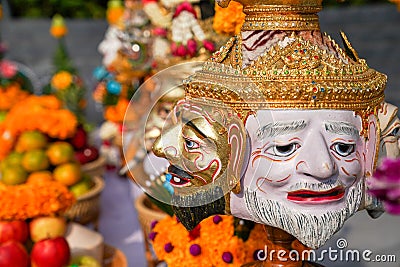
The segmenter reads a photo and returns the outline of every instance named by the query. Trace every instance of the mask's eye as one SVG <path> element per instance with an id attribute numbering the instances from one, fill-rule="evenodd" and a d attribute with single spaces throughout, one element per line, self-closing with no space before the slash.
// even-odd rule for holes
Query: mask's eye
<path id="1" fill-rule="evenodd" d="M 355 151 L 355 144 L 349 144 L 338 142 L 339 143 L 334 143 L 331 147 L 332 150 L 336 152 L 339 156 L 345 157 L 350 155 L 351 154 Z"/>
<path id="2" fill-rule="evenodd" d="M 400 126 L 395 128 L 394 128 L 389 135 L 390 136 L 400 137 Z"/>
<path id="3" fill-rule="evenodd" d="M 185 140 L 185 146 L 189 151 L 195 149 L 199 148 L 201 146 L 196 142 L 192 140 L 186 139 Z"/>
<path id="4" fill-rule="evenodd" d="M 291 155 L 299 148 L 300 148 L 300 144 L 296 143 L 290 143 L 292 144 L 282 145 L 276 145 L 268 149 L 267 152 L 268 153 L 278 157 L 287 157 Z"/>

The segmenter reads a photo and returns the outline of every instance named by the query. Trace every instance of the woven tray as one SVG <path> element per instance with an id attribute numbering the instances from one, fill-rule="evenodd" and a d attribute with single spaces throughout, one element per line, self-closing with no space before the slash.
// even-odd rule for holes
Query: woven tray
<path id="1" fill-rule="evenodd" d="M 102 156 L 99 157 L 99 158 L 93 161 L 82 165 L 81 168 L 82 172 L 89 175 L 90 176 L 103 176 L 105 169 L 106 162 L 106 158 Z"/>
<path id="2" fill-rule="evenodd" d="M 92 179 L 94 183 L 93 187 L 90 191 L 83 195 L 78 197 L 76 202 L 71 208 L 66 211 L 64 215 L 69 219 L 75 222 L 83 224 L 94 223 L 96 226 L 100 211 L 100 195 L 104 188 L 105 184 L 103 178 L 99 176 L 93 176 Z"/>
<path id="3" fill-rule="evenodd" d="M 105 244 L 104 247 L 103 267 L 126 267 L 128 266 L 126 257 L 124 253 L 118 249 L 109 245 Z"/>

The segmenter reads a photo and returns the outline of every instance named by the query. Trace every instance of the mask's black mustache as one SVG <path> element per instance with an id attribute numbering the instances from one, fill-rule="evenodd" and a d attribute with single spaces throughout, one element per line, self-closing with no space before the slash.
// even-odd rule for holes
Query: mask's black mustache
<path id="1" fill-rule="evenodd" d="M 178 177 L 180 177 L 186 179 L 193 179 L 193 177 L 189 174 L 183 170 L 174 166 L 175 165 L 170 165 L 168 168 L 168 172 L 172 174 L 174 174 Z"/>

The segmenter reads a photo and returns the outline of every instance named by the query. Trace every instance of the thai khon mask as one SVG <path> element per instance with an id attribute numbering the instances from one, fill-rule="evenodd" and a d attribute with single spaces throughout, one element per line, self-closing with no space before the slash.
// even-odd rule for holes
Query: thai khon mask
<path id="1" fill-rule="evenodd" d="M 321 8 L 321 0 L 278 0 L 272 1 L 242 0 L 246 17 L 241 32 L 230 40 L 204 64 L 202 70 L 189 77 L 185 83 L 185 99 L 175 107 L 179 112 L 174 115 L 177 122 L 174 127 L 163 132 L 153 148 L 157 155 L 168 159 L 170 163 L 171 183 L 178 189 L 173 193 L 182 198 L 186 193 L 179 190 L 187 185 L 192 196 L 200 192 L 205 184 L 209 193 L 213 185 L 228 184 L 233 190 L 229 194 L 229 200 L 224 190 L 226 212 L 238 217 L 282 229 L 295 237 L 306 246 L 317 249 L 342 227 L 344 222 L 357 211 L 364 208 L 372 212 L 379 207 L 379 203 L 366 193 L 366 182 L 376 167 L 378 156 L 399 155 L 398 136 L 399 123 L 396 114 L 396 108 L 384 102 L 385 75 L 370 68 L 360 57 L 342 32 L 343 49 L 328 35 L 320 31 L 317 13 Z M 236 118 L 215 124 L 215 114 L 222 114 L 224 109 L 229 111 L 225 117 Z M 236 124 L 240 138 L 224 133 Z M 219 175 L 224 169 L 229 170 L 227 175 Z M 239 141 L 240 145 L 232 145 L 232 140 Z M 232 164 L 235 156 L 241 159 Z M 187 214 L 180 219 L 191 217 Z M 183 206 L 190 206 L 186 201 Z"/>

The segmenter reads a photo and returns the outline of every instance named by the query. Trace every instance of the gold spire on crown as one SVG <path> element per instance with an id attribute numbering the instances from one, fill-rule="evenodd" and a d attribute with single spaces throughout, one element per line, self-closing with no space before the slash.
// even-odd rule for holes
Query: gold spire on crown
<path id="1" fill-rule="evenodd" d="M 363 122 L 366 130 L 369 115 L 377 113 L 377 109 L 384 99 L 384 91 L 387 76 L 370 68 L 364 59 L 360 59 L 344 34 L 341 35 L 346 49 L 343 49 L 326 34 L 315 31 L 305 30 L 301 27 L 287 31 L 282 24 L 282 30 L 271 42 L 255 59 L 244 62 L 243 55 L 245 55 L 242 35 L 245 30 L 242 27 L 242 34 L 232 38 L 204 64 L 202 70 L 187 79 L 185 85 L 186 97 L 217 104 L 223 102 L 236 110 L 243 120 L 247 119 L 248 114 L 259 109 L 332 109 L 353 110 L 363 118 Z M 287 8 L 300 11 L 316 9 L 322 1 L 283 0 L 273 1 L 249 0 L 244 5 L 247 10 L 246 18 L 258 17 L 268 19 L 272 12 L 260 12 L 271 5 L 262 4 L 266 2 L 276 4 L 281 1 L 283 7 L 277 11 L 283 21 L 287 18 L 292 18 L 292 13 L 286 13 Z M 276 29 L 266 29 L 271 32 Z"/>

